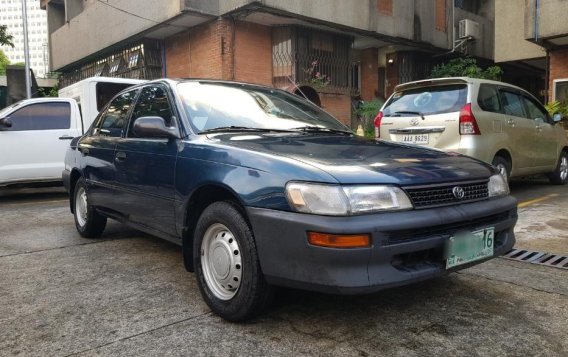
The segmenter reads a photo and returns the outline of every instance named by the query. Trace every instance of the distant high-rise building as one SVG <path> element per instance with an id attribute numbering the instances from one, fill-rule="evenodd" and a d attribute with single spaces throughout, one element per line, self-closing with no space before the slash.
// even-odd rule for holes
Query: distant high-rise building
<path id="1" fill-rule="evenodd" d="M 27 3 L 29 54 L 30 66 L 33 70 L 36 77 L 44 77 L 48 69 L 48 49 L 47 44 L 48 40 L 46 12 L 41 10 L 39 1 L 28 0 Z M 7 30 L 9 34 L 13 36 L 13 41 L 14 47 L 6 46 L 0 47 L 12 64 L 24 62 L 24 39 L 22 17 L 22 0 L 0 0 L 0 24 L 7 25 Z"/>

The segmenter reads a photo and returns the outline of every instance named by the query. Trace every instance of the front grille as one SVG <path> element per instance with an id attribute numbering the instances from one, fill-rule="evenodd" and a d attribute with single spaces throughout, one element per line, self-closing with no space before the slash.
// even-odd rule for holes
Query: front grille
<path id="1" fill-rule="evenodd" d="M 415 208 L 428 208 L 482 200 L 488 198 L 488 184 L 487 180 L 482 182 L 471 182 L 462 184 L 458 183 L 449 185 L 420 187 L 408 187 L 404 189 L 410 197 Z M 456 187 L 461 187 L 465 193 L 462 199 L 458 198 L 454 195 L 453 190 Z"/>
<path id="2" fill-rule="evenodd" d="M 414 229 L 391 231 L 385 232 L 388 239 L 389 244 L 393 244 L 435 237 L 450 237 L 460 230 L 474 231 L 477 229 L 494 226 L 499 223 L 511 218 L 509 212 L 501 213 L 468 221 L 428 227 L 422 228 L 418 230 Z"/>

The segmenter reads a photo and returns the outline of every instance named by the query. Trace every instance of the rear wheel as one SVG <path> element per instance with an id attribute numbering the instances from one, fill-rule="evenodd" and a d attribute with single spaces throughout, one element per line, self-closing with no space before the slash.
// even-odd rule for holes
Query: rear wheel
<path id="1" fill-rule="evenodd" d="M 106 217 L 100 215 L 93 206 L 90 205 L 84 179 L 80 178 L 75 185 L 74 196 L 74 213 L 75 223 L 77 230 L 82 237 L 89 238 L 97 238 L 101 236 L 105 228 L 107 220 Z"/>
<path id="2" fill-rule="evenodd" d="M 199 287 L 204 300 L 213 311 L 223 318 L 230 321 L 241 321 L 249 319 L 263 312 L 270 302 L 272 295 L 272 289 L 267 283 L 261 270 L 255 243 L 252 232 L 243 215 L 234 203 L 228 202 L 216 202 L 207 207 L 199 218 L 194 235 L 194 266 Z"/>
<path id="3" fill-rule="evenodd" d="M 509 182 L 510 178 L 511 170 L 511 164 L 508 159 L 507 159 L 502 156 L 498 155 L 496 156 L 495 156 L 492 162 L 492 165 L 495 166 L 506 181 Z"/>
<path id="4" fill-rule="evenodd" d="M 555 170 L 547 175 L 549 179 L 552 184 L 561 185 L 565 185 L 568 181 L 568 151 L 564 150 L 560 155 L 557 166 Z"/>

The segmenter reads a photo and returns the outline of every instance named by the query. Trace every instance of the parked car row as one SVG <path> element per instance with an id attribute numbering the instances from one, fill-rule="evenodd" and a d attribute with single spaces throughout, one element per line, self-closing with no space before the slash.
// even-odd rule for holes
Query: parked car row
<path id="1" fill-rule="evenodd" d="M 423 280 L 472 266 L 511 250 L 515 241 L 513 229 L 517 219 L 516 200 L 509 195 L 508 177 L 545 171 L 554 183 L 567 183 L 566 139 L 539 103 L 529 94 L 517 88 L 495 82 L 456 78 L 417 82 L 398 86 L 376 119 L 377 141 L 356 137 L 350 129 L 311 102 L 290 93 L 258 85 L 212 80 L 158 80 L 126 86 L 101 109 L 88 127 L 78 112 L 87 108 L 65 98 L 45 101 L 58 104 L 40 111 L 52 115 L 48 125 L 76 131 L 56 134 L 68 142 L 62 178 L 70 198 L 69 204 L 79 235 L 88 238 L 101 237 L 109 218 L 180 245 L 186 270 L 194 272 L 203 298 L 213 311 L 229 321 L 245 321 L 264 311 L 279 286 L 342 294 L 366 293 Z M 15 105 L 0 122 L 7 129 L 27 126 Z M 536 145 L 538 135 L 548 137 Z M 38 151 L 37 144 L 29 152 Z"/>

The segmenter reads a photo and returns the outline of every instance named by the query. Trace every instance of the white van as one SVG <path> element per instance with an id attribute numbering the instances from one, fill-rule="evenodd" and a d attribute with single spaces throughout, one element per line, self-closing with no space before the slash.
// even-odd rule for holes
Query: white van
<path id="1" fill-rule="evenodd" d="M 83 132 L 87 130 L 101 109 L 120 91 L 133 85 L 145 82 L 145 80 L 105 77 L 97 77 L 99 76 L 85 79 L 64 88 L 60 89 L 58 94 L 60 98 L 72 98 L 78 103 L 83 121 Z"/>

